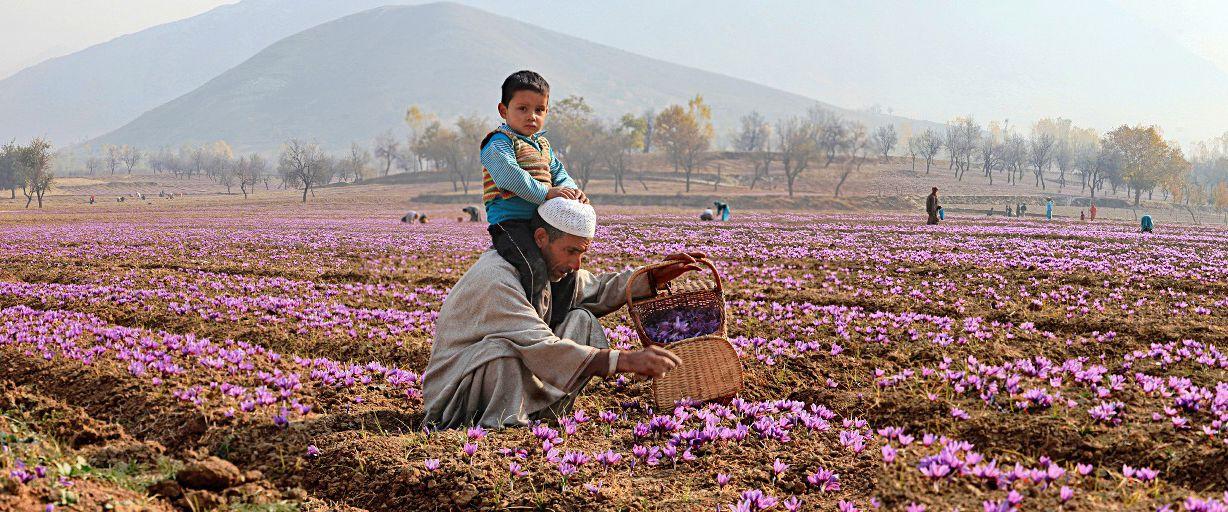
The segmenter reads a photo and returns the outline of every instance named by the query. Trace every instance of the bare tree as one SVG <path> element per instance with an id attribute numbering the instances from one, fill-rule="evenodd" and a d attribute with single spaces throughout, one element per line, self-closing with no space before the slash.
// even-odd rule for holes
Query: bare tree
<path id="1" fill-rule="evenodd" d="M 326 182 L 328 177 L 327 158 L 316 143 L 304 143 L 296 139 L 291 139 L 285 143 L 279 158 L 278 170 L 286 184 L 295 188 L 302 187 L 303 191 L 302 201 L 306 203 L 307 195 L 316 185 Z"/>
<path id="2" fill-rule="evenodd" d="M 147 156 L 147 165 L 157 174 L 161 174 L 167 167 L 169 152 L 164 148 L 154 152 L 150 152 Z"/>
<path id="3" fill-rule="evenodd" d="M 375 138 L 375 143 L 374 152 L 375 158 L 381 160 L 383 164 L 383 169 L 382 176 L 388 176 L 394 161 L 397 158 L 399 143 L 390 130 Z"/>
<path id="4" fill-rule="evenodd" d="M 989 185 L 993 184 L 993 169 L 1000 164 L 1002 145 L 991 135 L 983 138 L 980 143 L 979 150 L 983 173 L 985 177 L 989 179 Z"/>
<path id="5" fill-rule="evenodd" d="M 819 152 L 817 140 L 819 128 L 809 119 L 794 116 L 777 122 L 778 150 L 787 182 L 789 196 L 793 196 L 795 183 L 797 179 L 808 167 L 812 159 L 818 156 Z"/>
<path id="6" fill-rule="evenodd" d="M 748 155 L 753 165 L 753 174 L 750 188 L 753 190 L 760 180 L 767 179 L 773 157 L 770 150 L 771 144 L 771 127 L 759 112 L 754 112 L 744 116 L 740 119 L 741 127 L 735 138 L 735 149 Z"/>
<path id="7" fill-rule="evenodd" d="M 211 174 L 216 182 L 226 188 L 226 194 L 232 194 L 231 189 L 238 181 L 240 176 L 243 171 L 240 167 L 240 161 L 228 161 L 221 170 Z"/>
<path id="8" fill-rule="evenodd" d="M 753 110 L 750 114 L 745 115 L 740 118 L 740 128 L 735 138 L 734 145 L 735 150 L 744 153 L 754 153 L 762 150 L 765 145 L 770 134 L 770 126 L 761 114 Z"/>
<path id="9" fill-rule="evenodd" d="M 772 132 L 768 132 L 769 137 L 764 140 L 762 148 L 758 151 L 751 154 L 753 166 L 753 175 L 750 187 L 753 190 L 759 181 L 765 181 L 768 185 L 769 189 L 774 188 L 773 182 L 773 178 L 770 172 L 772 163 L 776 158 L 777 155 L 773 152 L 772 142 L 770 136 Z"/>
<path id="10" fill-rule="evenodd" d="M 225 173 L 231 169 L 230 164 L 233 157 L 233 152 L 230 146 L 224 141 L 216 141 L 203 147 L 202 168 L 206 175 L 215 180 L 220 180 Z"/>
<path id="11" fill-rule="evenodd" d="M 1059 192 L 1066 184 L 1066 177 L 1067 171 L 1071 169 L 1074 159 L 1074 149 L 1068 136 L 1058 141 L 1054 149 L 1053 156 L 1053 163 L 1059 168 L 1059 178 L 1058 176 Z"/>
<path id="12" fill-rule="evenodd" d="M 911 169 L 914 173 L 916 169 L 916 158 L 919 153 L 921 153 L 921 149 L 923 141 L 921 135 L 913 135 L 908 138 L 907 142 L 907 146 L 911 162 Z"/>
<path id="13" fill-rule="evenodd" d="M 268 164 L 266 160 L 258 154 L 253 153 L 249 156 L 241 157 L 234 164 L 238 170 L 237 175 L 240 188 L 246 200 L 249 193 L 254 192 L 256 184 L 261 181 L 266 179 L 265 175 L 268 168 Z"/>
<path id="14" fill-rule="evenodd" d="M 848 132 L 848 140 L 842 145 L 845 155 L 845 160 L 841 163 L 842 171 L 834 192 L 834 197 L 839 197 L 841 189 L 850 175 L 858 171 L 867 158 L 874 145 L 867 133 L 864 125 L 855 122 L 850 125 Z"/>
<path id="15" fill-rule="evenodd" d="M 943 146 L 943 137 L 931 129 L 927 129 L 921 136 L 919 151 L 926 161 L 926 174 L 930 174 L 930 169 L 936 156 Z"/>
<path id="16" fill-rule="evenodd" d="M 1053 156 L 1053 151 L 1055 143 L 1055 138 L 1052 134 L 1045 132 L 1034 131 L 1029 141 L 1029 150 L 1030 160 L 1036 180 L 1036 184 L 1045 190 L 1044 170 L 1049 164 Z"/>
<path id="17" fill-rule="evenodd" d="M 942 138 L 943 142 L 942 146 L 946 149 L 948 160 L 948 169 L 954 169 L 956 178 L 958 175 L 958 170 L 956 166 L 962 142 L 960 139 L 961 133 L 957 126 L 949 122 L 945 129 L 945 133 Z"/>
<path id="18" fill-rule="evenodd" d="M 873 148 L 882 155 L 884 160 L 888 160 L 891 149 L 898 143 L 898 135 L 894 125 L 887 124 L 876 129 L 870 139 Z"/>
<path id="19" fill-rule="evenodd" d="M 348 155 L 341 164 L 343 174 L 350 176 L 355 183 L 362 181 L 367 174 L 372 157 L 370 152 L 356 142 L 353 142 Z M 407 151 L 411 154 L 407 158 L 412 162 L 416 162 L 417 156 L 412 153 L 412 151 Z M 397 160 L 406 159 L 406 155 L 403 152 Z"/>
<path id="20" fill-rule="evenodd" d="M 848 140 L 849 125 L 841 116 L 820 107 L 816 106 L 808 110 L 808 122 L 814 131 L 817 149 L 827 155 L 823 167 L 829 167 Z"/>
<path id="21" fill-rule="evenodd" d="M 109 145 L 104 148 L 105 154 L 105 161 L 110 172 L 110 175 L 114 175 L 116 168 L 122 163 L 122 150 L 119 146 Z"/>
<path id="22" fill-rule="evenodd" d="M 604 164 L 608 172 L 612 175 L 614 182 L 614 192 L 627 193 L 624 180 L 628 171 L 630 155 L 641 150 L 642 141 L 641 137 L 642 133 L 636 129 L 638 125 L 633 116 L 624 116 L 621 123 L 613 123 L 602 129 L 605 134 L 600 152 Z"/>
<path id="23" fill-rule="evenodd" d="M 190 180 L 194 172 L 197 176 L 205 173 L 209 165 L 209 160 L 210 156 L 206 147 L 201 146 L 191 148 L 189 167 L 187 170 L 187 176 Z"/>
<path id="24" fill-rule="evenodd" d="M 948 123 L 947 127 L 946 144 L 948 152 L 953 161 L 951 163 L 955 170 L 955 175 L 960 181 L 971 165 L 972 156 L 979 146 L 982 133 L 980 125 L 975 122 L 971 116 L 957 118 L 953 123 Z"/>
<path id="25" fill-rule="evenodd" d="M 1078 147 L 1077 153 L 1076 166 L 1082 176 L 1085 186 L 1090 192 L 1090 197 L 1095 198 L 1097 190 L 1103 190 L 1104 182 L 1112 177 L 1120 176 L 1121 156 L 1114 146 L 1103 146 L 1101 140 L 1094 139 Z"/>
<path id="26" fill-rule="evenodd" d="M 142 158 L 142 152 L 136 148 L 131 146 L 126 145 L 121 148 L 120 156 L 122 163 L 126 166 L 127 174 L 131 175 L 133 169 Z"/>
<path id="27" fill-rule="evenodd" d="M 103 163 L 101 159 L 97 157 L 92 156 L 87 158 L 85 164 L 87 172 L 90 176 L 94 176 L 97 172 L 101 170 Z"/>
<path id="28" fill-rule="evenodd" d="M 1004 140 L 1001 151 L 1001 158 L 1003 167 L 1007 171 L 1008 183 L 1017 184 L 1022 177 L 1029 158 L 1027 142 L 1021 135 L 1013 133 L 1008 133 Z"/>

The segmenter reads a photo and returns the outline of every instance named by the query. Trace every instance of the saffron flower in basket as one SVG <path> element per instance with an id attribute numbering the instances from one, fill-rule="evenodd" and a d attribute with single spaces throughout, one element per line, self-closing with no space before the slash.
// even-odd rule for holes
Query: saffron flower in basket
<path id="1" fill-rule="evenodd" d="M 681 309 L 667 310 L 644 321 L 644 331 L 655 343 L 668 344 L 682 340 L 715 333 L 720 325 L 720 311 L 708 308 L 701 309 Z"/>

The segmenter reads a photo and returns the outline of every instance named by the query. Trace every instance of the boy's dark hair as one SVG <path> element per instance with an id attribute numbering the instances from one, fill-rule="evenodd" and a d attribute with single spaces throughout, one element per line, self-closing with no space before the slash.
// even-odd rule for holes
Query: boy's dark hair
<path id="1" fill-rule="evenodd" d="M 535 232 L 537 228 L 541 228 L 545 229 L 548 235 L 548 240 L 551 242 L 555 241 L 567 233 L 551 225 L 547 222 L 540 215 L 535 212 L 530 224 L 530 228 L 532 232 Z"/>
<path id="2" fill-rule="evenodd" d="M 527 70 L 523 70 L 512 74 L 506 78 L 502 86 L 502 95 L 501 102 L 504 106 L 508 105 L 515 93 L 519 91 L 526 90 L 533 91 L 548 96 L 550 88 L 549 85 L 543 77 L 535 72 Z"/>

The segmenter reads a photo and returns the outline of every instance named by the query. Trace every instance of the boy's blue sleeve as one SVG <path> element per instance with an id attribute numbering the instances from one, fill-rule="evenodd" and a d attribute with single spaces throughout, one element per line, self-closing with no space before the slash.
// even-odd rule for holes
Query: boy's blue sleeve
<path id="1" fill-rule="evenodd" d="M 561 162 L 554 154 L 553 148 L 550 148 L 552 160 L 550 167 L 553 185 L 557 187 L 579 189 L 579 187 L 570 176 Z"/>
<path id="2" fill-rule="evenodd" d="M 517 196 L 536 204 L 544 203 L 548 189 L 545 185 L 535 180 L 524 170 L 518 164 L 510 139 L 505 134 L 495 134 L 482 150 L 480 154 L 482 164 L 490 174 L 497 187 L 512 192 Z"/>

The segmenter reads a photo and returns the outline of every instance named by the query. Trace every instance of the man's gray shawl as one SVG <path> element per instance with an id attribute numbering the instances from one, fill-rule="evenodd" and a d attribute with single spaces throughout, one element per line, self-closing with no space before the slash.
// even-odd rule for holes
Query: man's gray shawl
<path id="1" fill-rule="evenodd" d="M 548 326 L 549 306 L 540 314 L 526 298 L 516 269 L 492 249 L 485 252 L 452 288 L 442 307 L 436 323 L 436 335 L 424 377 L 423 390 L 427 424 L 445 428 L 474 423 L 486 425 L 525 424 L 529 416 L 558 402 L 583 385 L 582 372 L 606 343 L 599 325 L 557 333 Z M 626 283 L 633 271 L 595 275 L 585 270 L 578 270 L 572 308 L 582 308 L 598 317 L 614 312 L 625 304 Z M 647 280 L 638 280 L 637 295 L 649 293 Z M 579 340 L 562 338 L 558 335 L 597 338 Z"/>

